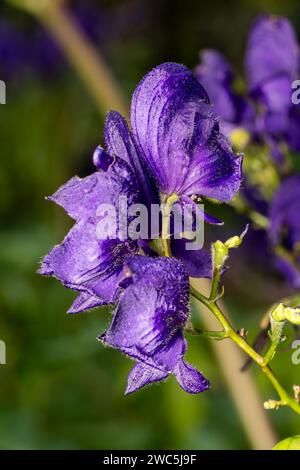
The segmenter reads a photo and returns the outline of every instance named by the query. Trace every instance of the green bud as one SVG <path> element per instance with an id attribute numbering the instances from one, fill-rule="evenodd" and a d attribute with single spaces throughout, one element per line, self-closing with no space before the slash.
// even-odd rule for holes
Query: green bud
<path id="1" fill-rule="evenodd" d="M 281 303 L 275 307 L 271 313 L 271 317 L 273 321 L 278 322 L 282 322 L 287 321 L 291 323 L 296 325 L 300 325 L 300 308 L 296 308 L 286 307 Z"/>
<path id="2" fill-rule="evenodd" d="M 264 402 L 264 409 L 269 410 L 279 409 L 280 405 L 281 407 L 281 402 L 276 400 L 271 399 L 269 400 Z"/>
<path id="3" fill-rule="evenodd" d="M 236 248 L 242 243 L 242 238 L 239 236 L 235 236 L 233 237 L 232 237 L 225 242 L 225 246 L 229 249 Z"/>
<path id="4" fill-rule="evenodd" d="M 213 244 L 213 259 L 215 271 L 216 270 L 220 271 L 228 257 L 229 250 L 233 248 L 237 248 L 241 244 L 246 233 L 248 229 L 248 224 L 245 229 L 240 236 L 234 236 L 230 238 L 225 242 L 218 240 Z"/>
<path id="5" fill-rule="evenodd" d="M 213 244 L 213 257 L 214 267 L 217 271 L 221 270 L 228 256 L 228 253 L 229 249 L 226 245 L 226 244 L 218 240 Z"/>

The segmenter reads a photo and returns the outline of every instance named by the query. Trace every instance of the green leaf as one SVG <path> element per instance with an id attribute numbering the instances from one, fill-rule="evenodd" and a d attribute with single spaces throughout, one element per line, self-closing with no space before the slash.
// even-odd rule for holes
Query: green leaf
<path id="1" fill-rule="evenodd" d="M 283 440 L 276 444 L 273 450 L 300 450 L 300 435 L 295 436 L 289 437 Z"/>

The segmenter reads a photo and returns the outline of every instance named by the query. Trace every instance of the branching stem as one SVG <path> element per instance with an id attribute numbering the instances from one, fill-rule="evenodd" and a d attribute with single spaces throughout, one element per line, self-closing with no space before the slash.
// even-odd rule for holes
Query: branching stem
<path id="1" fill-rule="evenodd" d="M 192 287 L 190 287 L 190 294 L 194 297 L 208 308 L 218 320 L 224 331 L 224 337 L 219 339 L 229 338 L 236 343 L 238 347 L 244 351 L 261 369 L 262 371 L 267 377 L 280 397 L 279 401 L 270 400 L 265 403 L 265 408 L 277 408 L 280 406 L 286 406 L 290 408 L 298 414 L 300 414 L 300 405 L 294 398 L 289 395 L 281 385 L 268 365 L 269 356 L 271 357 L 274 351 L 272 346 L 270 352 L 265 358 L 258 354 L 246 341 L 246 340 L 237 333 L 228 321 L 215 300 L 211 300 Z"/>

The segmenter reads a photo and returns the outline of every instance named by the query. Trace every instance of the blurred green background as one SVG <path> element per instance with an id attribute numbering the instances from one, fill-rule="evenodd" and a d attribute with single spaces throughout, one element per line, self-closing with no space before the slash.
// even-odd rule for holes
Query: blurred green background
<path id="1" fill-rule="evenodd" d="M 117 351 L 104 348 L 97 343 L 96 337 L 107 325 L 110 314 L 105 309 L 68 317 L 65 312 L 75 296 L 53 279 L 40 278 L 36 273 L 40 258 L 66 234 L 71 222 L 61 209 L 43 199 L 74 174 L 85 175 L 92 171 L 91 156 L 96 145 L 102 142 L 103 119 L 78 77 L 31 17 L 0 2 L 0 31 L 18 36 L 13 53 L 3 46 L 7 38 L 0 35 L 0 78 L 7 82 L 7 104 L 0 106 L 0 134 L 1 156 L 0 187 L 0 338 L 7 344 L 7 365 L 0 365 L 0 449 L 179 449 L 248 449 L 249 443 L 228 393 L 208 342 L 190 337 L 188 357 L 212 381 L 212 391 L 199 396 L 185 395 L 173 378 L 159 386 L 153 386 L 126 398 L 123 393 L 131 362 Z M 243 72 L 243 54 L 248 31 L 254 18 L 263 11 L 288 16 L 300 33 L 300 4 L 298 0 L 283 1 L 279 0 L 232 0 L 225 2 L 178 0 L 70 1 L 74 8 L 81 4 L 97 10 L 97 22 L 92 27 L 91 39 L 104 56 L 120 84 L 128 101 L 139 79 L 154 66 L 166 60 L 178 61 L 192 68 L 196 65 L 200 48 L 215 47 L 224 52 L 239 72 Z M 236 324 L 248 328 L 254 338 L 259 320 L 267 304 L 280 296 L 281 282 L 275 275 L 269 278 L 245 256 L 235 253 L 231 271 L 227 275 L 227 300 L 234 315 Z M 281 438 L 299 433 L 299 417 L 284 409 L 271 414 L 273 425 Z M 299 367 L 291 364 L 291 351 L 286 348 L 277 357 L 274 366 L 288 388 L 299 379 Z M 223 210 L 227 234 L 241 226 L 230 209 Z M 260 374 L 254 373 L 264 399 L 274 396 L 273 391 Z M 52 52 L 47 63 L 39 42 L 46 41 Z M 224 238 L 225 232 L 218 228 L 217 236 Z"/>

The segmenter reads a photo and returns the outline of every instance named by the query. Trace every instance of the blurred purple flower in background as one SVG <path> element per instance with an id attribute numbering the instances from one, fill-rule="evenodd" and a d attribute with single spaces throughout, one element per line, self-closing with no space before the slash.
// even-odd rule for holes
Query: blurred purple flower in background
<path id="1" fill-rule="evenodd" d="M 25 70 L 27 65 L 30 47 L 29 41 L 27 39 L 17 28 L 5 20 L 0 20 L 0 69 L 1 79 L 7 80 L 17 78 L 21 70 Z"/>
<path id="2" fill-rule="evenodd" d="M 261 108 L 257 120 L 256 127 L 259 134 L 263 134 L 269 142 L 274 156 L 280 156 L 281 152 L 279 146 L 280 142 L 284 142 L 292 149 L 300 151 L 300 137 L 299 133 L 300 117 L 298 106 L 293 105 L 291 97 L 292 93 L 292 82 L 299 77 L 300 67 L 300 60 L 299 47 L 296 35 L 290 22 L 284 18 L 263 16 L 256 21 L 249 38 L 246 56 L 246 71 L 248 79 L 249 93 Z"/>
<path id="3" fill-rule="evenodd" d="M 222 54 L 214 50 L 207 49 L 200 52 L 200 63 L 195 70 L 195 75 L 201 84 L 204 86 L 208 93 L 211 101 L 217 114 L 222 117 L 221 125 L 227 135 L 237 127 L 244 127 L 249 130 L 253 129 L 254 109 L 246 98 L 241 96 L 234 92 L 233 87 L 234 78 L 234 73 L 230 65 Z"/>
<path id="4" fill-rule="evenodd" d="M 300 174 L 291 176 L 282 182 L 270 206 L 270 225 L 269 234 L 272 245 L 275 247 L 281 246 L 276 258 L 276 263 L 278 267 L 288 279 L 291 285 L 295 288 L 300 287 L 300 195 Z"/>
<path id="5" fill-rule="evenodd" d="M 53 39 L 49 35 L 41 26 L 35 25 L 29 30 L 24 28 L 18 27 L 7 19 L 2 19 L 0 25 L 0 70 L 4 78 L 19 78 L 21 74 L 32 72 L 45 78 L 54 75 L 60 70 L 65 62 L 63 55 Z M 100 7 L 94 5 L 81 3 L 76 5 L 70 6 L 73 17 L 85 33 L 91 40 L 99 42 L 99 31 L 102 31 L 103 16 Z"/>
<path id="6" fill-rule="evenodd" d="M 221 115 L 229 132 L 238 127 L 243 127 L 251 133 L 254 141 L 261 141 L 267 143 L 275 160 L 281 163 L 283 156 L 282 143 L 286 144 L 293 150 L 300 150 L 300 136 L 299 132 L 300 118 L 299 107 L 292 104 L 292 82 L 299 77 L 300 67 L 299 47 L 295 33 L 289 21 L 284 18 L 263 15 L 253 25 L 248 41 L 245 59 L 245 65 L 248 88 L 247 96 L 240 96 L 234 91 L 233 74 L 225 58 L 216 51 L 205 51 L 200 55 L 201 62 L 196 69 L 195 73 L 200 82 L 205 86 L 216 108 L 216 112 Z"/>
<path id="7" fill-rule="evenodd" d="M 28 73 L 32 73 L 43 78 L 51 78 L 62 70 L 65 63 L 64 56 L 50 35 L 39 25 L 35 24 L 28 28 L 17 26 L 5 16 L 0 23 L 0 72 L 3 79 L 19 79 L 20 74 L 24 76 Z M 88 38 L 97 47 L 103 47 L 114 40 L 132 32 L 134 26 L 141 25 L 151 13 L 145 1 L 133 1 L 128 5 L 119 5 L 110 9 L 105 8 L 94 1 L 88 1 L 78 0 L 67 5 L 68 10 L 76 23 Z M 114 27 L 110 28 L 112 23 Z"/>

